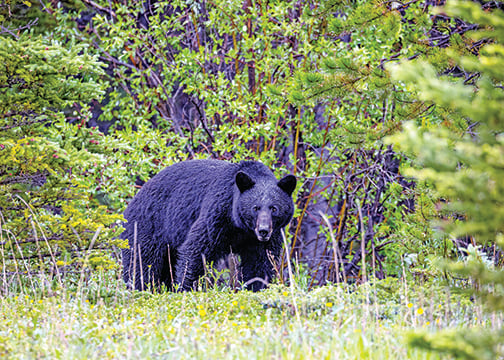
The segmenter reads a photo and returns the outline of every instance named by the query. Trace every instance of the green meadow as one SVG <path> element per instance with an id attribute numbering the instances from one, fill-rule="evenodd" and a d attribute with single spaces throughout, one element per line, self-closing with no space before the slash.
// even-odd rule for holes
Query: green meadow
<path id="1" fill-rule="evenodd" d="M 412 334 L 428 334 L 443 329 L 471 328 L 481 331 L 502 328 L 502 315 L 483 315 L 481 307 L 465 296 L 453 294 L 443 286 L 433 284 L 413 287 L 400 279 L 389 279 L 358 286 L 342 285 L 328 285 L 309 291 L 293 286 L 274 285 L 263 292 L 233 291 L 225 287 L 213 287 L 203 291 L 177 293 L 171 292 L 152 293 L 127 290 L 122 281 L 114 278 L 113 274 L 103 275 L 94 274 L 90 279 L 50 286 L 39 278 L 33 276 L 24 288 L 9 292 L 0 298 L 0 357 L 12 359 L 253 359 L 444 359 L 443 355 L 409 347 L 408 341 Z"/>

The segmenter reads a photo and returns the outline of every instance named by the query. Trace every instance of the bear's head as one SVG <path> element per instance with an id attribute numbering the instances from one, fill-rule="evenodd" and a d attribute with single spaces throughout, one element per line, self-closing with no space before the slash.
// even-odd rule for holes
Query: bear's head
<path id="1" fill-rule="evenodd" d="M 240 171 L 236 174 L 235 181 L 238 194 L 235 197 L 233 209 L 235 223 L 241 228 L 253 232 L 259 241 L 265 242 L 270 240 L 272 233 L 286 226 L 293 216 L 294 206 L 291 196 L 296 186 L 296 178 L 292 175 L 288 175 L 278 181 L 264 177 L 260 177 L 255 180 L 245 173 Z"/>

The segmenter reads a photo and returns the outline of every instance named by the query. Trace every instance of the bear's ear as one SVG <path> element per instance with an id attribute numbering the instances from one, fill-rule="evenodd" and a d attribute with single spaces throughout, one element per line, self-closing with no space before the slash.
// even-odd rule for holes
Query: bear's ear
<path id="1" fill-rule="evenodd" d="M 236 174 L 235 181 L 238 188 L 241 193 L 252 188 L 255 184 L 255 183 L 248 175 L 241 171 Z"/>
<path id="2" fill-rule="evenodd" d="M 290 196 L 292 194 L 296 187 L 296 180 L 295 176 L 291 175 L 287 175 L 278 182 L 278 186 Z"/>

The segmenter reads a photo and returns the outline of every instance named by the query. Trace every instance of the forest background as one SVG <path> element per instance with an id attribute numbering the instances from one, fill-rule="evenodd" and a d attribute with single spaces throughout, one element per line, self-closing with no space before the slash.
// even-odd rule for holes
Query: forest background
<path id="1" fill-rule="evenodd" d="M 420 325 L 417 318 L 407 316 L 411 302 L 406 301 L 408 286 L 425 295 L 435 291 L 441 297 L 459 296 L 453 302 L 467 303 L 458 329 L 434 333 L 430 327 L 410 334 L 407 343 L 468 358 L 503 356 L 504 19 L 501 2 L 451 2 L 446 5 L 435 1 L 6 1 L 0 6 L 0 258 L 2 259 L 0 290 L 10 307 L 25 306 L 24 293 L 41 301 L 63 289 L 65 295 L 97 303 L 108 298 L 104 289 L 120 287 L 120 249 L 127 245 L 120 239 L 122 212 L 142 184 L 164 167 L 183 160 L 206 157 L 233 161 L 256 159 L 271 167 L 278 177 L 290 173 L 297 175 L 296 207 L 298 209 L 287 232 L 287 250 L 277 266 L 279 293 L 256 301 L 281 313 L 292 308 L 292 316 L 301 322 L 301 316 L 313 316 L 313 307 L 331 315 L 335 295 L 340 301 L 355 301 L 356 305 L 387 303 L 387 317 L 410 319 L 407 325 Z M 216 288 L 229 290 L 236 285 L 232 272 L 217 272 Z M 365 300 L 340 298 L 336 289 L 365 294 Z M 104 276 L 109 280 L 91 295 L 82 292 Z M 302 294 L 324 293 L 312 303 L 304 304 Z M 407 305 L 403 311 L 390 310 L 390 303 Z M 378 309 L 366 309 L 376 318 L 385 316 Z M 447 326 L 457 315 L 445 316 Z M 464 325 L 469 321 L 477 325 L 474 330 Z M 8 345 L 0 350 L 11 353 Z"/>

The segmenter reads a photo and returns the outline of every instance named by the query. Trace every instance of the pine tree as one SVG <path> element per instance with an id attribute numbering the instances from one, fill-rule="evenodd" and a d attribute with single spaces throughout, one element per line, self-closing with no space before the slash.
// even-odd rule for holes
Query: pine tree
<path id="1" fill-rule="evenodd" d="M 393 142 L 408 153 L 417 155 L 418 168 L 409 170 L 409 174 L 426 182 L 444 199 L 444 219 L 450 219 L 437 224 L 449 238 L 469 237 L 475 245 L 467 248 L 468 256 L 463 262 L 444 264 L 443 267 L 473 280 L 476 299 L 483 302 L 489 311 L 504 311 L 504 271 L 497 265 L 502 265 L 502 260 L 489 261 L 493 256 L 482 250 L 490 249 L 497 253 L 504 245 L 504 100 L 504 12 L 497 10 L 485 12 L 476 3 L 449 1 L 442 11 L 447 14 L 478 25 L 478 30 L 466 37 L 455 39 L 470 44 L 481 44 L 478 55 L 461 56 L 454 51 L 448 50 L 448 54 L 461 69 L 472 74 L 469 81 L 439 75 L 434 67 L 425 62 L 405 62 L 398 66 L 389 67 L 395 79 L 416 90 L 421 100 L 447 110 L 446 122 L 456 117 L 467 121 L 467 130 L 463 136 L 444 128 L 432 128 L 427 131 L 411 123 L 406 125 L 403 132 L 393 138 Z M 498 329 L 493 332 L 467 328 L 463 330 L 446 330 L 433 333 L 423 332 L 412 334 L 409 339 L 412 345 L 451 354 L 457 358 L 476 359 L 494 359 L 504 355 L 504 329 Z"/>
<path id="2" fill-rule="evenodd" d="M 104 160 L 102 138 L 97 132 L 84 126 L 90 115 L 86 103 L 102 95 L 102 86 L 98 80 L 103 71 L 97 57 L 88 55 L 86 47 L 70 41 L 63 44 L 46 36 L 36 35 L 31 25 L 15 29 L 11 25 L 5 12 L 0 37 L 0 254 L 2 273 L 2 286 L 8 286 L 13 274 L 51 269 L 55 274 L 74 264 L 82 264 L 85 256 L 89 262 L 107 267 L 115 263 L 101 254 L 89 252 L 89 247 L 101 248 L 115 233 L 109 226 L 117 221 L 119 216 L 109 214 L 105 206 L 100 206 L 93 198 L 95 187 L 93 181 Z"/>

